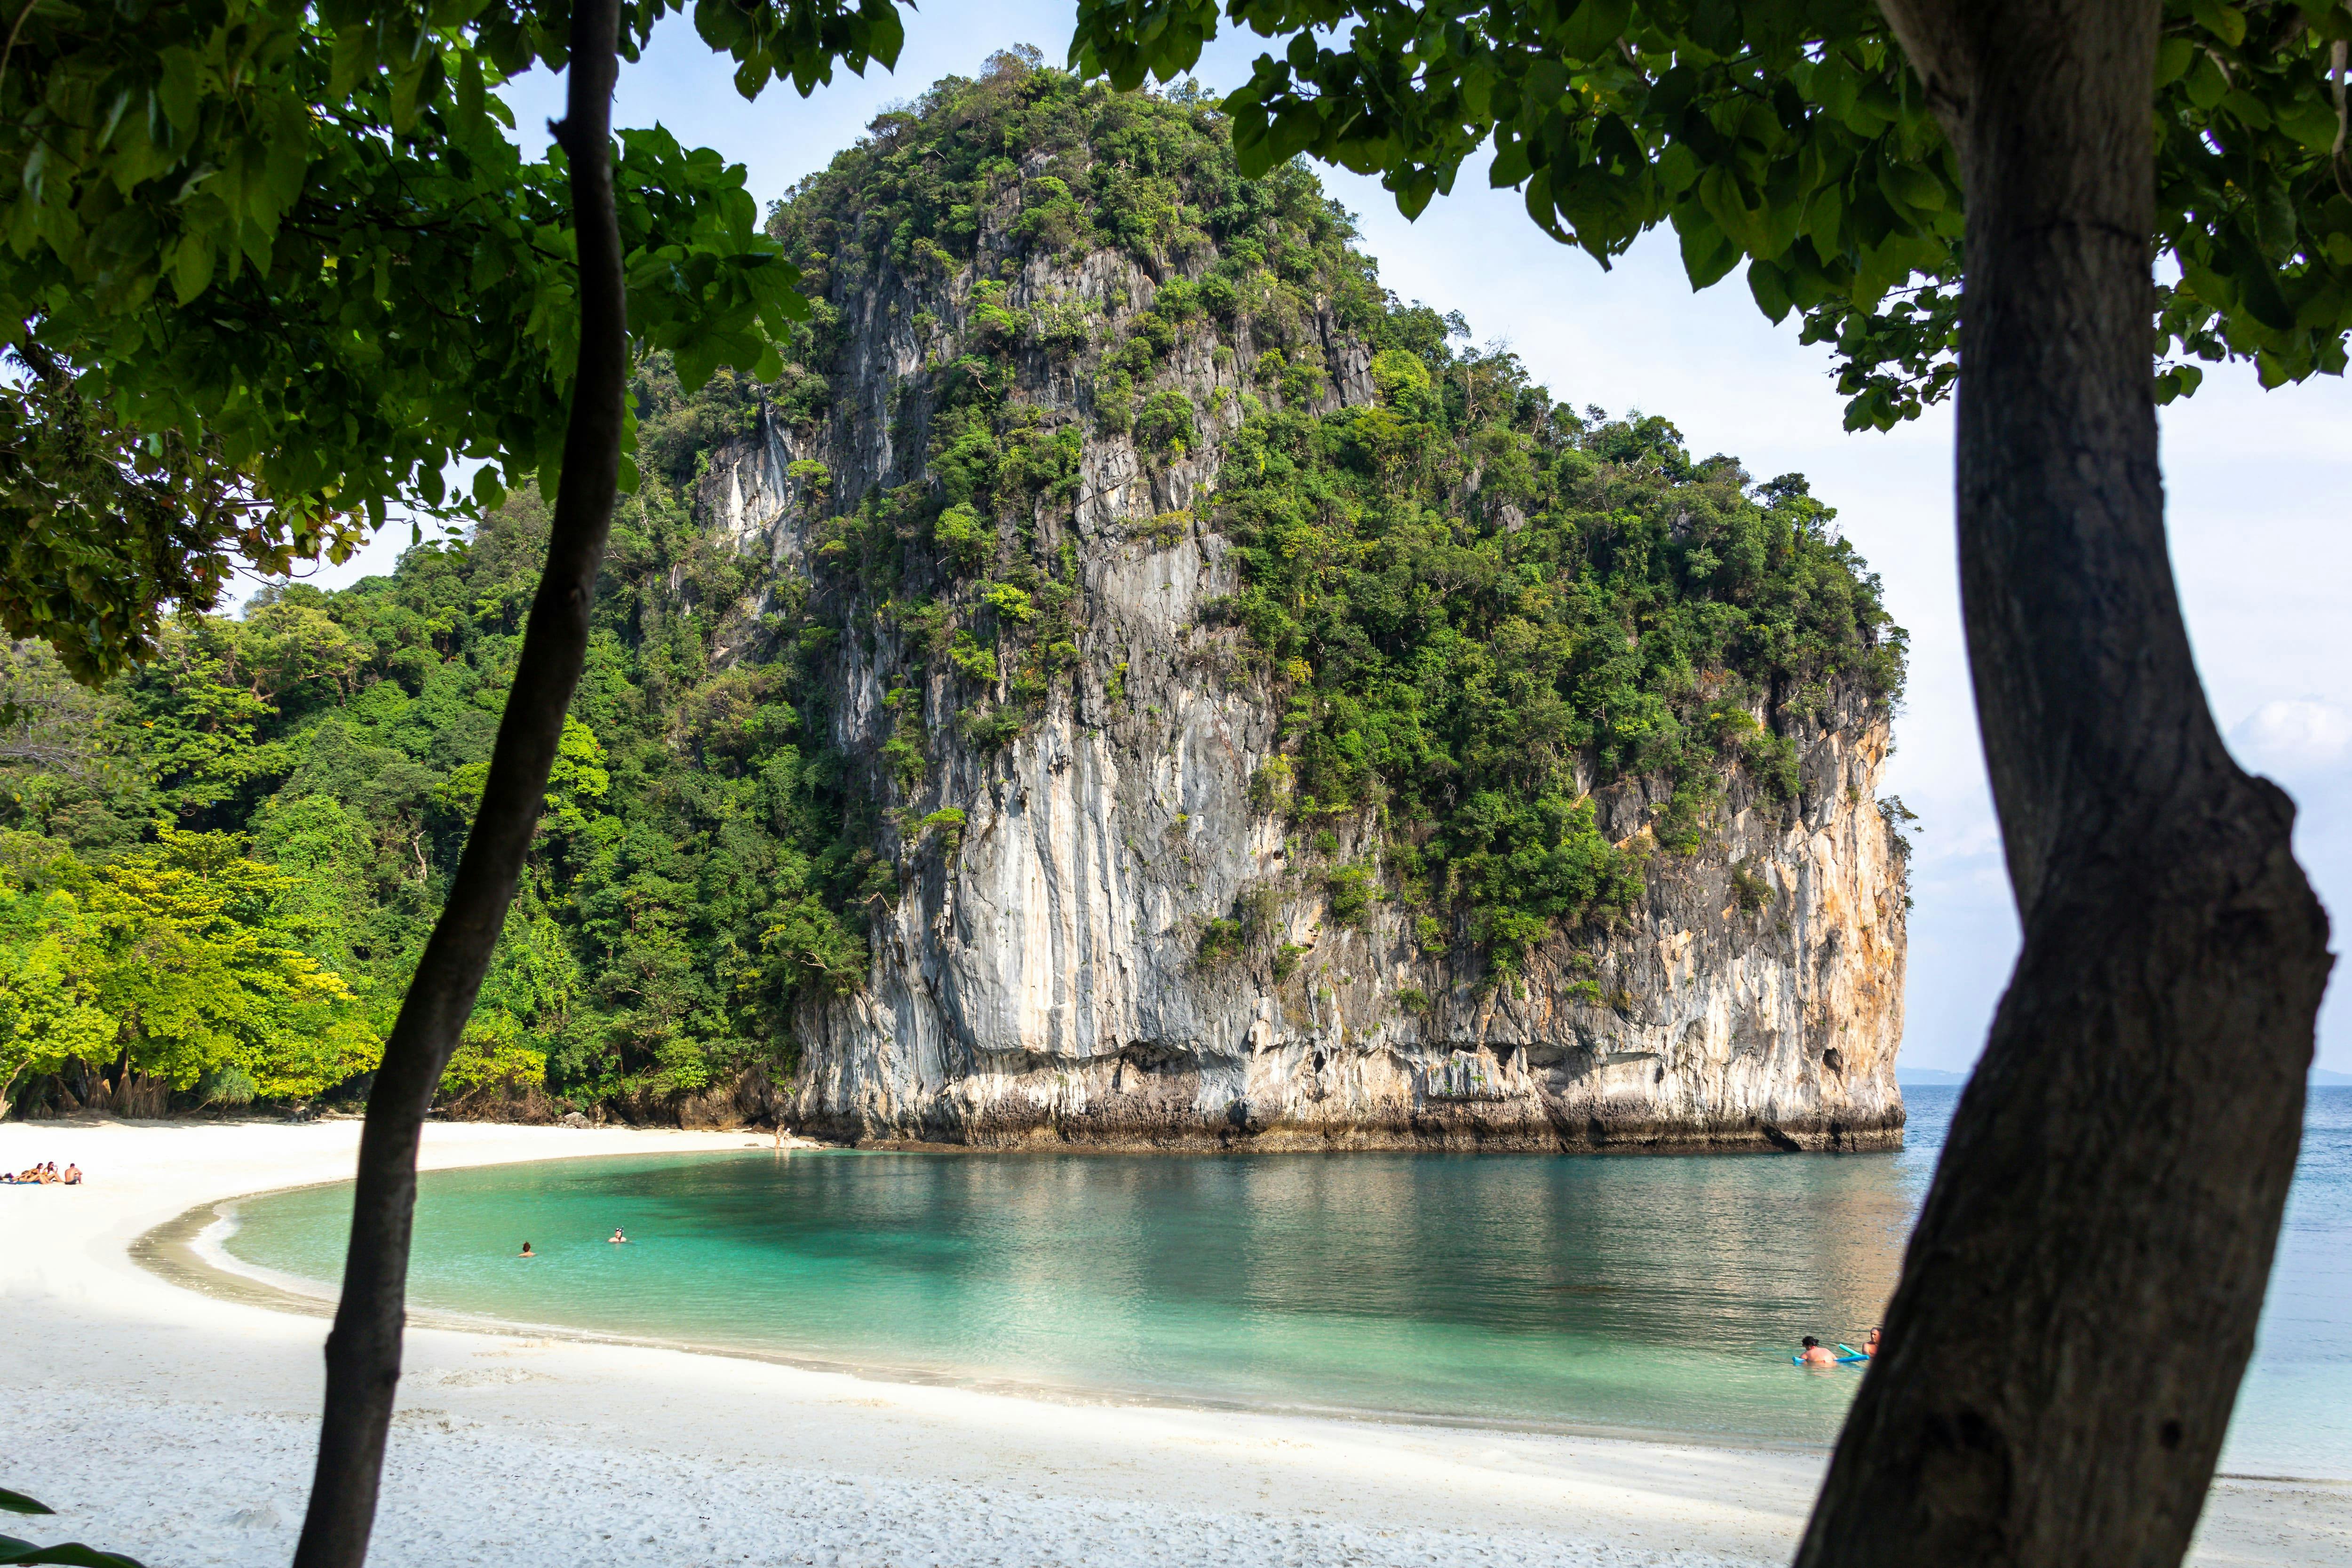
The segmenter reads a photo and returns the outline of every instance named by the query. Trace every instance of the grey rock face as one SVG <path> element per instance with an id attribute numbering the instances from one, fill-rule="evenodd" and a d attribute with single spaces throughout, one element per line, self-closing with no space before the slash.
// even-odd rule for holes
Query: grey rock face
<path id="1" fill-rule="evenodd" d="M 1874 795 L 1889 738 L 1885 713 L 1849 691 L 1797 732 L 1803 791 L 1795 807 L 1759 800 L 1735 778 L 1718 839 L 1694 856 L 1652 855 L 1639 906 L 1611 935 L 1556 939 L 1512 983 L 1493 986 L 1473 959 L 1423 959 L 1396 906 L 1377 899 L 1352 926 L 1335 920 L 1321 863 L 1286 846 L 1285 821 L 1251 805 L 1250 779 L 1276 753 L 1276 706 L 1235 630 L 1202 624 L 1203 605 L 1236 587 L 1223 541 L 1201 520 L 1253 353 L 1244 332 L 1223 353 L 1187 340 L 1174 375 L 1202 412 L 1200 450 L 1148 461 L 1126 437 L 1087 437 L 1078 502 L 1029 519 L 1049 554 L 1074 544 L 1082 584 L 1079 668 L 1014 742 L 980 754 L 959 737 L 949 677 L 923 674 L 866 604 L 854 604 L 836 666 L 835 744 L 870 760 L 899 721 L 885 693 L 911 681 L 919 692 L 929 763 L 911 792 L 875 767 L 874 786 L 907 821 L 953 805 L 967 822 L 951 853 L 933 837 L 903 853 L 901 896 L 875 921 L 869 983 L 856 994 L 803 1005 L 792 1114 L 808 1130 L 860 1140 L 1194 1147 L 1892 1147 L 1905 1115 L 1894 1076 L 1904 987 L 1906 850 Z M 697 502 L 713 527 L 769 563 L 768 600 L 808 578 L 817 520 L 919 476 L 929 416 L 918 310 L 957 334 L 971 301 L 969 279 L 917 287 L 887 273 L 839 304 L 847 334 L 832 418 L 813 430 L 763 426 L 715 454 Z M 1150 304 L 1154 280 L 1125 258 L 1098 254 L 1075 268 L 1032 260 L 1008 280 L 1012 308 L 1126 296 L 1114 321 Z M 1088 416 L 1087 378 L 1039 351 L 1023 353 L 1022 395 L 1051 416 Z M 1595 792 L 1599 820 L 1613 840 L 1640 840 L 1664 784 L 1633 779 Z M 1371 398 L 1367 353 L 1322 320 L 1329 405 Z M 1236 952 L 1204 957 L 1202 932 L 1245 910 Z M 1377 849 L 1368 820 L 1341 832 L 1346 857 Z M 808 459 L 828 470 L 830 497 L 793 468 Z"/>

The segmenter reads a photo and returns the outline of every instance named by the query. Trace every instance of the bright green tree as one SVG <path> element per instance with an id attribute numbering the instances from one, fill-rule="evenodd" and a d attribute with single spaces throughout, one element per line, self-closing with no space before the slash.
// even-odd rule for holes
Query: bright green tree
<path id="1" fill-rule="evenodd" d="M 299 878 L 250 858 L 233 836 L 163 830 L 157 845 L 91 870 L 50 840 L 14 833 L 0 844 L 0 1080 L 56 1070 L 76 1057 L 163 1078 L 177 1089 L 193 1089 L 206 1075 L 234 1071 L 268 1099 L 302 1099 L 375 1066 L 382 1044 L 347 984 L 304 950 L 315 932 L 297 895 Z"/>

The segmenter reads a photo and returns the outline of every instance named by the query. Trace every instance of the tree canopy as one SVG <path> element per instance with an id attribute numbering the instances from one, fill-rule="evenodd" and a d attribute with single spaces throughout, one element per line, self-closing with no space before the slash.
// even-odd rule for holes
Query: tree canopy
<path id="1" fill-rule="evenodd" d="M 239 1083 L 241 1099 L 303 1100 L 375 1066 L 382 1042 L 348 985 L 310 952 L 324 933 L 299 877 L 249 857 L 235 836 L 162 830 L 157 842 L 98 867 L 89 866 L 53 841 L 15 832 L 0 835 L 0 957 L 10 975 L 0 986 L 0 1097 L 24 1074 L 56 1070 L 72 1058 L 103 1064 L 121 1059 L 185 1091 L 225 1079 Z"/>
<path id="2" fill-rule="evenodd" d="M 150 651 L 162 605 L 207 608 L 237 561 L 271 572 L 321 554 L 339 560 L 395 509 L 467 518 L 534 474 L 551 486 L 577 341 L 575 253 L 562 153 L 525 160 L 496 87 L 532 63 L 563 64 L 569 7 L 496 4 L 444 14 L 367 0 L 44 4 L 25 7 L 0 68 L 0 164 L 12 172 L 0 214 L 0 346 L 25 372 L 0 395 L 0 627 L 49 639 L 78 678 L 96 679 Z M 620 132 L 615 166 L 633 335 L 640 350 L 665 349 L 691 385 L 722 364 L 774 368 L 769 342 L 802 308 L 792 270 L 762 233 L 740 166 L 654 130 Z M 902 35 L 891 0 L 740 6 L 706 0 L 696 15 L 705 37 L 733 55 L 747 95 L 780 76 L 810 91 L 834 67 L 894 59 Z M 668 5 L 649 0 L 625 10 L 623 47 L 631 55 Z M 471 494 L 446 494 L 445 476 L 461 458 L 480 461 Z"/>
<path id="3" fill-rule="evenodd" d="M 1962 236 L 1959 172 L 1920 81 L 1872 0 L 1535 0 L 1535 4 L 1421 5 L 1394 0 L 1082 0 L 1071 61 L 1126 87 L 1187 72 L 1223 20 L 1284 43 L 1227 101 L 1244 169 L 1255 173 L 1302 153 L 1381 178 L 1409 217 L 1454 184 L 1466 162 L 1491 147 L 1490 183 L 1524 191 L 1532 219 L 1606 266 L 1646 230 L 1670 224 L 1694 288 L 1715 284 L 1745 261 L 1749 289 L 1768 317 L 1801 316 L 1806 340 L 1834 344 L 1850 428 L 1891 426 L 1948 394 L 1956 374 Z M 2151 103 L 2159 154 L 2155 247 L 2179 273 L 2158 288 L 2152 330 L 2159 398 L 2193 390 L 2205 363 L 2252 360 L 2266 386 L 2345 370 L 2352 314 L 2352 183 L 2341 76 L 2352 15 L 2340 5 L 2167 0 Z"/>

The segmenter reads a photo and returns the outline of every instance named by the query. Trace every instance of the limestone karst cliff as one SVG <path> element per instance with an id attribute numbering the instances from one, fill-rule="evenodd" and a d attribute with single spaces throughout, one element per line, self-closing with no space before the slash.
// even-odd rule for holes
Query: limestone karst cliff
<path id="1" fill-rule="evenodd" d="M 793 663 L 808 695 L 798 709 L 873 807 L 875 868 L 793 991 L 789 1114 L 807 1129 L 866 1140 L 1273 1147 L 1885 1146 L 1899 1142 L 1906 847 L 1877 797 L 1901 650 L 1868 582 L 1798 480 L 1755 488 L 1727 458 L 1692 463 L 1670 426 L 1559 407 L 1506 355 L 1454 351 L 1436 314 L 1383 296 L 1337 213 L 1297 170 L 1254 187 L 1234 178 L 1215 117 L 1196 102 L 1117 99 L 1003 58 L 982 82 L 946 82 L 783 204 L 774 220 L 823 303 L 793 371 L 705 454 L 691 505 L 744 568 L 720 658 Z"/>

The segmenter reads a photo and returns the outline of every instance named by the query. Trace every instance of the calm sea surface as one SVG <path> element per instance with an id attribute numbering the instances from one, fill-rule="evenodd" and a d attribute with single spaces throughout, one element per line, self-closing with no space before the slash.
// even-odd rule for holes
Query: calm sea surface
<path id="1" fill-rule="evenodd" d="M 425 1176 L 410 1289 L 417 1304 L 530 1322 L 770 1352 L 894 1375 L 991 1381 L 1118 1395 L 1798 1442 L 1829 1441 L 1859 1380 L 1848 1369 L 1799 1371 L 1787 1359 L 1802 1333 L 1858 1344 L 1885 1302 L 1958 1095 L 1952 1088 L 1911 1089 L 1908 1149 L 1862 1156 L 1034 1155 L 811 1152 L 580 1160 Z M 2225 1469 L 2352 1478 L 2352 1089 L 2316 1089 L 2256 1363 L 2241 1397 Z M 321 1280 L 340 1273 L 350 1194 L 339 1185 L 247 1202 L 227 1249 L 250 1264 Z M 542 1258 L 513 1257 L 527 1237 Z"/>

